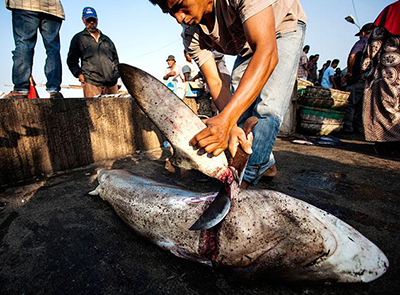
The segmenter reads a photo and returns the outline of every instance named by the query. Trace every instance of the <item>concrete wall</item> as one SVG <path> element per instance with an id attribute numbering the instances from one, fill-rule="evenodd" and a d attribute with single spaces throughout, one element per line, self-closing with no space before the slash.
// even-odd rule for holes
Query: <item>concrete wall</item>
<path id="1" fill-rule="evenodd" d="M 0 185 L 9 184 L 28 179 L 38 175 L 46 174 L 87 165 L 101 160 L 114 159 L 135 153 L 136 150 L 150 150 L 159 147 L 165 139 L 152 123 L 147 118 L 131 98 L 96 98 L 92 99 L 72 98 L 55 100 L 45 99 L 0 99 Z"/>

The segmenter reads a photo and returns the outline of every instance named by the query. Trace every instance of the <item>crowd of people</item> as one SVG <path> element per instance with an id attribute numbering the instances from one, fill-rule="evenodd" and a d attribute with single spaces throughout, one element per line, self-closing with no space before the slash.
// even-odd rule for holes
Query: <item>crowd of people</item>
<path id="1" fill-rule="evenodd" d="M 400 157 L 400 145 L 400 42 L 400 2 L 398 1 L 385 8 L 374 22 L 365 24 L 355 36 L 359 37 L 348 54 L 346 69 L 342 70 L 338 67 L 339 59 L 334 59 L 333 61 L 327 60 L 320 70 L 317 78 L 316 72 L 319 55 L 312 55 L 307 59 L 307 55 L 310 49 L 309 45 L 304 46 L 299 62 L 298 73 L 298 78 L 306 79 L 318 86 L 346 91 L 350 92 L 345 112 L 343 133 L 362 133 L 367 141 L 375 142 L 375 147 L 378 154 Z"/>

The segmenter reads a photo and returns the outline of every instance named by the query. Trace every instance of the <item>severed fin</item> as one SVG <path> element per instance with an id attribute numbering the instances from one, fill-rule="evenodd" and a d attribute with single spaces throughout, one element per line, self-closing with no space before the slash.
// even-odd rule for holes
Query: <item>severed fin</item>
<path id="1" fill-rule="evenodd" d="M 188 230 L 196 230 L 209 229 L 215 226 L 219 223 L 225 218 L 229 211 L 231 206 L 231 201 L 224 187 L 221 187 L 220 191 L 207 209 L 203 213 L 200 217 Z"/>

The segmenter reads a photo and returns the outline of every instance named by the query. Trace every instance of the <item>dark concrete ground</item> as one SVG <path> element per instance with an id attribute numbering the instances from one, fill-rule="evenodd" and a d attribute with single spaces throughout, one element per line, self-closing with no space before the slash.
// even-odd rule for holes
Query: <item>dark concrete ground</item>
<path id="1" fill-rule="evenodd" d="M 95 172 L 98 167 L 125 168 L 156 179 L 200 191 L 205 191 L 218 188 L 218 183 L 196 172 L 170 172 L 166 170 L 164 161 L 149 160 L 149 154 L 140 154 L 116 161 L 106 162 L 36 180 L 32 183 L 21 187 L 1 188 L 0 193 L 0 294 L 318 294 L 396 294 L 400 288 L 399 254 L 400 204 L 400 162 L 376 157 L 370 144 L 354 139 L 345 140 L 346 145 L 338 148 L 296 145 L 285 139 L 278 139 L 275 150 L 279 173 L 273 181 L 260 183 L 259 188 L 272 188 L 308 202 L 333 214 L 351 225 L 380 247 L 391 263 L 388 273 L 370 284 L 325 284 L 321 283 L 293 284 L 271 281 L 266 277 L 261 281 L 241 281 L 235 280 L 209 267 L 175 257 L 144 240 L 124 224 L 113 211 L 110 206 L 99 198 L 85 194 L 96 186 Z M 163 158 L 168 155 L 168 151 L 163 151 Z"/>

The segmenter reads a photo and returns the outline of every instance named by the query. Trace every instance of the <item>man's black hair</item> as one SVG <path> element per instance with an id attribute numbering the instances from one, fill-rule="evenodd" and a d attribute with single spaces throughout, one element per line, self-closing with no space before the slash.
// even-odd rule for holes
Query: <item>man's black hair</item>
<path id="1" fill-rule="evenodd" d="M 309 51 L 310 47 L 309 45 L 305 45 L 303 48 L 303 52 L 304 51 L 308 49 Z"/>
<path id="2" fill-rule="evenodd" d="M 339 63 L 339 59 L 335 59 L 332 61 L 332 65 L 333 63 L 337 63 L 338 64 Z"/>
<path id="3" fill-rule="evenodd" d="M 157 3 L 157 0 L 148 0 L 154 5 L 158 4 Z"/>

